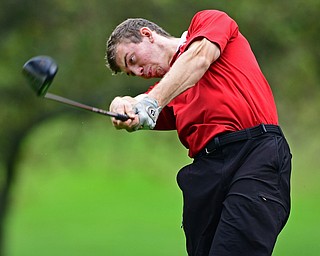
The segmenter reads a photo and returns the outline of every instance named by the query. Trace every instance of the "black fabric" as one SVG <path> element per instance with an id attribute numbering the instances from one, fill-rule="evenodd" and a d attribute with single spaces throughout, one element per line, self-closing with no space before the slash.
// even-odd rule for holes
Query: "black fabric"
<path id="1" fill-rule="evenodd" d="M 211 256 L 271 255 L 277 237 L 287 220 L 290 210 L 290 191 L 291 157 L 290 149 L 280 130 L 273 132 L 265 132 L 257 136 L 253 136 L 249 139 L 232 142 L 219 146 L 214 152 L 195 159 L 193 163 L 181 169 L 177 176 L 177 182 L 183 193 L 184 204 L 183 209 L 183 227 L 185 232 L 188 252 L 190 256 Z"/>
<path id="2" fill-rule="evenodd" d="M 210 141 L 202 151 L 197 154 L 196 158 L 203 156 L 214 151 L 218 148 L 227 144 L 239 141 L 246 140 L 260 136 L 266 133 L 274 133 L 283 136 L 283 135 L 282 131 L 280 127 L 276 125 L 270 125 L 260 124 L 260 125 L 240 131 L 228 133 L 220 136 L 215 137 L 214 139 Z"/>

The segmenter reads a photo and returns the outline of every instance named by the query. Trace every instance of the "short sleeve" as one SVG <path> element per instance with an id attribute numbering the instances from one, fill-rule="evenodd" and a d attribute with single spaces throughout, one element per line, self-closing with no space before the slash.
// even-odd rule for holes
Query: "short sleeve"
<path id="1" fill-rule="evenodd" d="M 220 11 L 212 10 L 206 10 L 197 13 L 193 18 L 191 22 L 190 26 L 188 30 L 187 40 L 185 44 L 180 48 L 180 52 L 185 51 L 192 42 L 201 38 L 206 38 L 210 41 L 217 44 L 222 52 L 225 48 L 228 42 L 234 38 L 238 36 L 238 26 L 236 22 L 225 13 Z"/>

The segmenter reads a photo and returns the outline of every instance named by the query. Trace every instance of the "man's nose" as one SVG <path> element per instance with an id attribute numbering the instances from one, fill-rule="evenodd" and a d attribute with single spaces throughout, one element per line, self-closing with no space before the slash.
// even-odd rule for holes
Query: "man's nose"
<path id="1" fill-rule="evenodd" d="M 143 76 L 143 67 L 136 66 L 133 71 L 133 72 L 135 76 Z"/>

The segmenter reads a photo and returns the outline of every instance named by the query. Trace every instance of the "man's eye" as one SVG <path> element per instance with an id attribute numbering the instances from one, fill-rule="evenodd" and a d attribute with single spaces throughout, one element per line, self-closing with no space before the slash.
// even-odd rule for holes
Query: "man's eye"
<path id="1" fill-rule="evenodd" d="M 129 59 L 129 63 L 132 64 L 134 64 L 135 59 L 134 56 L 131 56 Z"/>

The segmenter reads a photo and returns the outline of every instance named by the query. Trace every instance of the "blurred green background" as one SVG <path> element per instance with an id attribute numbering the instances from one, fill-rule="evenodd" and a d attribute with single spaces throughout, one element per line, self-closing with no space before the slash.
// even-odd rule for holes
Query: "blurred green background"
<path id="1" fill-rule="evenodd" d="M 101 255 L 156 255 L 167 256 L 186 255 L 181 221 L 182 201 L 175 179 L 178 170 L 191 161 L 187 156 L 187 151 L 180 145 L 175 132 L 139 132 L 131 134 L 113 129 L 109 119 L 36 98 L 21 75 L 21 68 L 25 61 L 36 55 L 51 55 L 58 63 L 60 68 L 50 91 L 97 107 L 106 108 L 114 97 L 120 95 L 135 95 L 142 92 L 153 82 L 121 76 L 113 77 L 105 67 L 104 53 L 106 39 L 117 24 L 129 17 L 143 17 L 154 21 L 177 37 L 187 28 L 192 17 L 198 11 L 204 9 L 219 9 L 225 11 L 237 21 L 243 34 L 247 37 L 272 88 L 277 102 L 281 124 L 291 145 L 293 156 L 292 195 L 292 210 L 288 224 L 280 235 L 273 255 L 319 255 L 320 224 L 318 219 L 320 212 L 319 159 L 320 59 L 320 24 L 318 20 L 320 5 L 319 0 L 264 0 L 222 1 L 160 0 L 156 1 L 102 0 L 83 1 L 75 0 L 2 0 L 0 4 L 0 125 L 0 256 Z"/>

